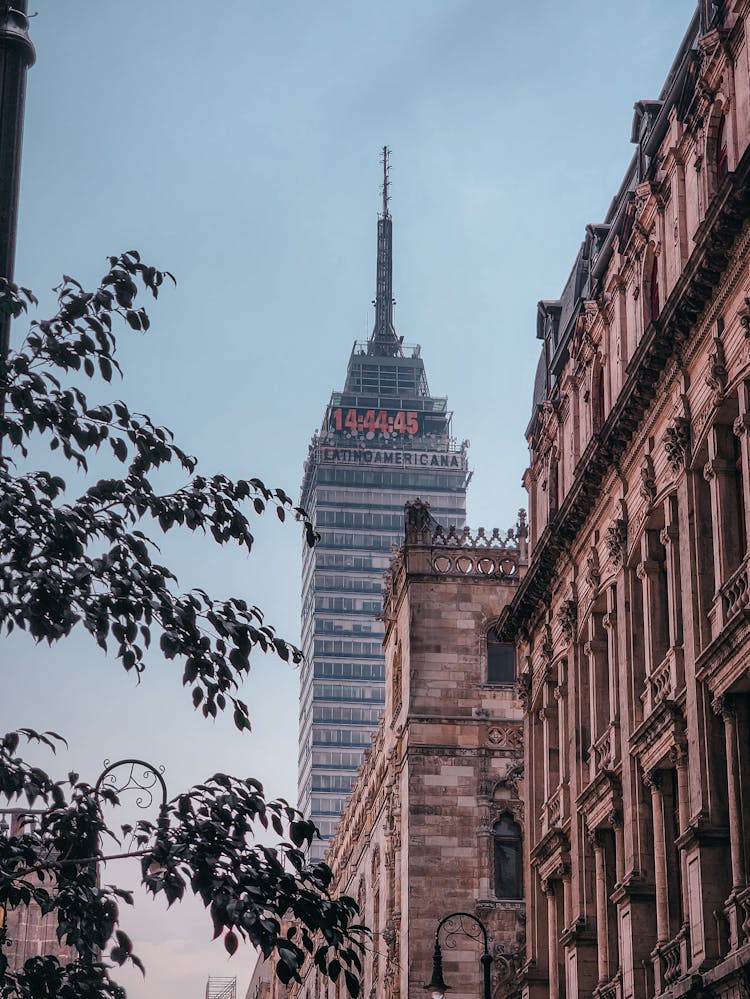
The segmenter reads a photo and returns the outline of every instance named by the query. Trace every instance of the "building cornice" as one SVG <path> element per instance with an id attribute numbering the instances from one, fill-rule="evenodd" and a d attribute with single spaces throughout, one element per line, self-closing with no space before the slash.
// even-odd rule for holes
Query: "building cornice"
<path id="1" fill-rule="evenodd" d="M 549 599 L 560 560 L 588 518 L 599 497 L 602 484 L 609 470 L 622 456 L 654 398 L 659 381 L 667 363 L 686 340 L 700 315 L 712 299 L 714 287 L 730 262 L 732 248 L 747 218 L 750 199 L 750 152 L 749 148 L 709 207 L 696 240 L 696 246 L 656 321 L 647 328 L 628 366 L 628 378 L 599 432 L 590 441 L 580 459 L 572 485 L 556 516 L 547 525 L 534 546 L 530 564 L 513 600 L 500 617 L 499 628 L 506 639 L 513 640 L 523 631 L 539 603 Z"/>

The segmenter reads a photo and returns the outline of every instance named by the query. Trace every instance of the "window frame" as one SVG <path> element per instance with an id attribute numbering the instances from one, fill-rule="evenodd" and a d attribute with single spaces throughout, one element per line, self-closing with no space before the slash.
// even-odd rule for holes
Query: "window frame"
<path id="1" fill-rule="evenodd" d="M 497 635 L 497 625 L 493 623 L 486 631 L 484 635 L 485 652 L 486 660 L 486 673 L 485 680 L 486 684 L 495 687 L 512 687 L 515 685 L 517 678 L 515 647 L 513 643 L 500 641 L 499 638 L 490 638 L 493 634 Z M 492 677 L 491 672 L 491 661 L 492 659 L 490 650 L 494 648 L 512 649 L 512 674 L 509 678 L 497 679 Z"/>
<path id="2" fill-rule="evenodd" d="M 523 829 L 520 822 L 512 812 L 505 810 L 498 817 L 493 824 L 492 831 L 492 882 L 493 894 L 497 900 L 521 902 L 524 898 L 523 855 Z M 498 893 L 498 846 L 514 846 L 515 854 L 515 868 L 514 877 L 516 890 L 515 894 Z M 506 820 L 510 825 L 513 833 L 501 834 L 498 829 Z"/>

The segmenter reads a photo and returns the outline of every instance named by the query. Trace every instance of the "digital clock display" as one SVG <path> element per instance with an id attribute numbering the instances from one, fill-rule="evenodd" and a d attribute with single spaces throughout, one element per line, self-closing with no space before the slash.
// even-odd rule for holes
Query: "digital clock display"
<path id="1" fill-rule="evenodd" d="M 408 411 L 398 410 L 394 411 L 350 408 L 344 409 L 339 407 L 330 412 L 328 430 L 390 434 L 415 436 L 419 431 L 419 415 L 417 411 Z"/>

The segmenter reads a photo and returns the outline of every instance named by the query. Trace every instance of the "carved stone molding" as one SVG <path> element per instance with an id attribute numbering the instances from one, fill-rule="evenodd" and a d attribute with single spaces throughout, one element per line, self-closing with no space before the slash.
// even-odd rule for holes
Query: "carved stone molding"
<path id="1" fill-rule="evenodd" d="M 627 542 L 627 522 L 622 518 L 616 518 L 607 529 L 604 538 L 604 542 L 609 554 L 610 561 L 616 565 L 621 565 L 624 559 Z"/>
<path id="2" fill-rule="evenodd" d="M 549 623 L 545 623 L 543 633 L 544 637 L 540 652 L 540 656 L 546 667 L 550 666 L 554 653 L 552 638 L 552 631 Z"/>
<path id="3" fill-rule="evenodd" d="M 601 579 L 601 572 L 598 549 L 592 545 L 586 557 L 586 578 L 595 596 L 598 592 Z"/>
<path id="4" fill-rule="evenodd" d="M 714 698 L 711 704 L 712 708 L 716 715 L 723 719 L 736 717 L 736 707 L 733 696 L 727 694 L 723 694 Z"/>
<path id="5" fill-rule="evenodd" d="M 622 828 L 623 826 L 623 815 L 620 809 L 614 808 L 607 814 L 607 822 L 613 829 Z"/>
<path id="6" fill-rule="evenodd" d="M 653 460 L 650 454 L 646 453 L 643 457 L 640 468 L 640 474 L 641 482 L 640 493 L 649 506 L 653 503 L 656 497 L 657 489 L 656 477 Z"/>
<path id="7" fill-rule="evenodd" d="M 662 781 L 661 771 L 653 770 L 644 773 L 643 778 L 644 784 L 651 790 L 656 789 L 661 791 Z"/>
<path id="8" fill-rule="evenodd" d="M 745 296 L 743 305 L 738 312 L 738 317 L 744 332 L 745 340 L 750 342 L 750 296 Z"/>
<path id="9" fill-rule="evenodd" d="M 689 456 L 691 432 L 690 422 L 685 416 L 677 416 L 665 430 L 663 441 L 669 464 L 673 472 L 677 472 L 688 462 Z"/>
<path id="10" fill-rule="evenodd" d="M 687 745 L 684 743 L 677 743 L 670 747 L 668 754 L 670 762 L 677 768 L 682 768 L 687 766 L 688 762 L 688 754 Z"/>
<path id="11" fill-rule="evenodd" d="M 728 373 L 723 343 L 719 337 L 713 337 L 713 348 L 709 355 L 708 362 L 708 368 L 705 378 L 705 383 L 714 391 L 714 403 L 718 404 L 724 397 L 728 381 Z"/>
<path id="12" fill-rule="evenodd" d="M 517 681 L 517 691 L 518 697 L 522 704 L 525 712 L 528 708 L 531 694 L 532 684 L 532 677 L 530 672 L 523 672 L 519 674 Z"/>
<path id="13" fill-rule="evenodd" d="M 676 525 L 672 524 L 661 529 L 659 536 L 660 542 L 665 548 L 677 541 L 679 535 L 679 531 Z"/>
<path id="14" fill-rule="evenodd" d="M 563 602 L 558 614 L 558 618 L 565 637 L 568 642 L 572 642 L 575 636 L 577 627 L 578 603 L 576 599 L 568 599 Z"/>

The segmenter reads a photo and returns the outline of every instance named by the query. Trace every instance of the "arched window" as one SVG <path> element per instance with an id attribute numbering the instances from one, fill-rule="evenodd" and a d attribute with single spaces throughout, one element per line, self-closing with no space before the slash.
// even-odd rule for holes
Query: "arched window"
<path id="1" fill-rule="evenodd" d="M 658 258 L 654 256 L 650 273 L 649 282 L 649 297 L 650 317 L 651 321 L 655 321 L 659 315 L 660 309 L 660 297 L 658 267 Z"/>
<path id="2" fill-rule="evenodd" d="M 715 155 L 715 164 L 717 185 L 721 185 L 728 174 L 728 145 L 727 138 L 726 117 L 723 113 L 719 120 L 716 138 Z"/>
<path id="3" fill-rule="evenodd" d="M 503 684 L 512 685 L 515 681 L 515 649 L 513 643 L 502 642 L 495 627 L 489 629 L 486 640 L 487 646 L 487 682 L 491 684 Z"/>
<path id="4" fill-rule="evenodd" d="M 523 897 L 521 827 L 507 812 L 494 824 L 493 831 L 494 855 L 494 889 L 495 897 L 501 899 L 519 899 Z"/>

